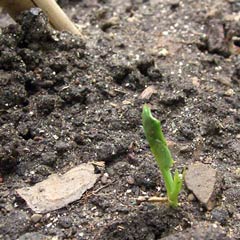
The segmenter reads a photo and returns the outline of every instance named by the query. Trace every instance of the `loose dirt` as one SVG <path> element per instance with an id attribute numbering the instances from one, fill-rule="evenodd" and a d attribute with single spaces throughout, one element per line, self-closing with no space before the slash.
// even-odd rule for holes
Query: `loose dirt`
<path id="1" fill-rule="evenodd" d="M 166 239 L 238 239 L 240 232 L 240 186 L 239 182 L 240 146 L 240 97 L 239 93 L 240 75 L 240 23 L 239 18 L 240 6 L 238 0 L 218 1 L 139 0 L 125 1 L 116 0 L 72 1 L 59 1 L 67 13 L 81 28 L 87 39 L 82 40 L 69 34 L 52 31 L 44 14 L 30 11 L 23 14 L 18 24 L 14 23 L 2 12 L 0 19 L 0 168 L 1 173 L 0 196 L 0 239 L 69 239 L 143 240 Z M 170 210 L 167 206 L 148 203 L 137 204 L 136 199 L 140 196 L 165 196 L 166 192 L 162 178 L 151 154 L 141 126 L 141 113 L 144 102 L 149 104 L 155 117 L 161 120 L 164 132 L 171 146 L 175 161 L 174 168 L 180 170 L 197 161 L 210 165 L 218 171 L 220 188 L 215 208 L 208 212 L 185 187 L 180 195 L 180 208 Z M 96 169 L 102 176 L 95 186 L 79 200 L 59 210 L 38 216 L 38 221 L 32 221 L 34 213 L 16 193 L 16 189 L 32 185 L 45 179 L 52 173 L 63 173 L 80 164 L 94 161 L 105 161 L 106 170 Z M 149 95 L 141 94 L 149 85 L 154 91 Z"/>

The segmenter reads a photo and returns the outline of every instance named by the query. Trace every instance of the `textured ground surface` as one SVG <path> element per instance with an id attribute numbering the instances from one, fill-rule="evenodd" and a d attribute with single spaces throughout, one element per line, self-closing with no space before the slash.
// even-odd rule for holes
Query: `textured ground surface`
<path id="1" fill-rule="evenodd" d="M 27 13 L 20 20 L 22 26 L 14 24 L 7 27 L 11 20 L 2 13 L 0 20 L 0 165 L 1 176 L 0 195 L 0 239 L 43 239 L 55 237 L 59 239 L 117 239 L 121 240 L 188 239 L 238 239 L 240 232 L 240 188 L 239 184 L 240 144 L 239 88 L 240 82 L 240 59 L 239 50 L 240 24 L 239 17 L 240 5 L 238 0 L 220 1 L 131 0 L 133 1 L 105 0 L 60 1 L 62 5 L 72 19 L 79 24 L 87 39 L 83 41 L 66 33 L 53 33 L 48 27 L 44 16 Z M 218 171 L 220 188 L 215 208 L 211 211 L 206 211 L 185 187 L 180 196 L 181 207 L 175 210 L 147 203 L 136 204 L 136 198 L 143 195 L 156 196 L 165 196 L 165 190 L 163 182 L 145 140 L 141 126 L 141 110 L 144 103 L 149 103 L 155 116 L 161 119 L 165 135 L 171 143 L 176 162 L 174 167 L 180 170 L 197 161 L 210 165 Z M 28 208 L 24 201 L 17 196 L 15 189 L 25 186 L 30 186 L 45 179 L 52 173 L 62 173 L 81 163 L 91 161 L 105 161 L 106 167 L 101 178 L 92 190 L 87 192 L 82 199 L 60 210 L 37 216 Z M 147 98 L 142 96 L 142 91 L 152 85 L 156 91 Z"/>

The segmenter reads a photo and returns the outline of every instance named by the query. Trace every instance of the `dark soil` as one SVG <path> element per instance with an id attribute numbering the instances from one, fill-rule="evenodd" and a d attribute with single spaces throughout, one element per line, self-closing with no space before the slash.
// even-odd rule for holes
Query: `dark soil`
<path id="1" fill-rule="evenodd" d="M 82 29 L 87 39 L 82 40 L 67 33 L 53 32 L 47 23 L 46 18 L 41 12 L 26 12 L 19 20 L 19 24 L 9 24 L 9 19 L 3 12 L 1 16 L 0 43 L 0 170 L 0 239 L 66 239 L 147 240 L 162 239 L 240 239 L 240 186 L 239 182 L 240 146 L 240 97 L 239 93 L 240 77 L 240 59 L 239 50 L 240 24 L 239 17 L 240 5 L 238 0 L 174 1 L 176 0 L 133 0 L 129 1 L 111 0 L 59 1 L 70 16 Z M 221 187 L 216 206 L 212 211 L 206 211 L 198 201 L 190 201 L 189 192 L 184 187 L 179 200 L 181 206 L 177 209 L 170 209 L 164 205 L 160 206 L 148 203 L 136 204 L 137 196 L 165 196 L 166 192 L 161 176 L 147 145 L 141 125 L 141 111 L 144 103 L 149 103 L 155 116 L 161 119 L 165 135 L 174 145 L 175 168 L 181 169 L 196 161 L 209 164 L 221 174 Z M 82 199 L 71 204 L 62 209 L 42 215 L 40 222 L 34 223 L 31 219 L 34 214 L 15 192 L 18 188 L 32 185 L 47 178 L 51 173 L 63 173 L 76 165 L 91 161 L 105 161 L 106 167 L 103 176 L 92 189 L 85 194 Z M 150 97 L 140 97 L 147 86 L 154 86 L 155 91 Z"/>

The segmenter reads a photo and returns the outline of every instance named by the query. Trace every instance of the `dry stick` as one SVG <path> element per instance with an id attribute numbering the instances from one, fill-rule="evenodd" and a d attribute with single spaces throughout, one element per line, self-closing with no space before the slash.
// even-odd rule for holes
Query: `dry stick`
<path id="1" fill-rule="evenodd" d="M 33 7 L 38 7 L 42 9 L 47 15 L 49 19 L 50 22 L 54 28 L 61 31 L 61 30 L 65 30 L 78 35 L 82 35 L 81 33 L 74 24 L 68 17 L 56 2 L 55 0 L 0 0 L 0 6 L 1 6 L 8 11 L 7 12 L 15 19 L 22 11 L 29 9 Z"/>
<path id="2" fill-rule="evenodd" d="M 136 200 L 137 203 L 139 204 L 143 202 L 159 203 L 166 203 L 168 202 L 168 198 L 166 197 L 159 197 L 155 196 L 151 197 L 147 196 L 139 196 Z"/>
<path id="3" fill-rule="evenodd" d="M 51 23 L 54 27 L 55 28 L 59 30 L 66 30 L 74 34 L 78 34 L 79 35 L 81 34 L 74 24 L 68 17 L 56 2 L 55 0 L 32 0 L 39 8 L 43 9 L 43 11 L 47 13 L 48 16 Z"/>

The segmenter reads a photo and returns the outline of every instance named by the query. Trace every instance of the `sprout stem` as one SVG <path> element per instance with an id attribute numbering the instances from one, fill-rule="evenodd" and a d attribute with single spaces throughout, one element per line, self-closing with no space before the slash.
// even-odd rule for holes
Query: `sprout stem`
<path id="1" fill-rule="evenodd" d="M 142 115 L 143 125 L 144 131 L 152 152 L 155 158 L 159 168 L 163 176 L 167 193 L 169 204 L 172 207 L 178 207 L 178 195 L 181 190 L 182 186 L 182 177 L 178 173 L 178 171 L 176 171 L 173 178 L 170 170 L 173 164 L 173 160 L 162 131 L 160 122 L 152 116 L 150 109 L 147 105 L 144 105 Z"/>

